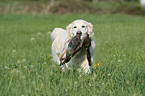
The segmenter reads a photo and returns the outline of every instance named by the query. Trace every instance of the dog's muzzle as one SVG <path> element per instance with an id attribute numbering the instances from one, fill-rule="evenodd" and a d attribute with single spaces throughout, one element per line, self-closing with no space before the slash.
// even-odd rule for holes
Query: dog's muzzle
<path id="1" fill-rule="evenodd" d="M 77 31 L 76 35 L 77 34 L 82 35 L 82 32 L 81 31 Z"/>

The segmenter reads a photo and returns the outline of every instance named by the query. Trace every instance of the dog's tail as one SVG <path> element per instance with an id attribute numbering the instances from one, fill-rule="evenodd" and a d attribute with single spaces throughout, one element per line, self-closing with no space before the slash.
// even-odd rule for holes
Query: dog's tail
<path id="1" fill-rule="evenodd" d="M 53 42 L 56 37 L 61 35 L 62 34 L 66 34 L 66 30 L 65 30 L 61 28 L 56 28 L 52 31 L 51 35 L 51 39 Z"/>

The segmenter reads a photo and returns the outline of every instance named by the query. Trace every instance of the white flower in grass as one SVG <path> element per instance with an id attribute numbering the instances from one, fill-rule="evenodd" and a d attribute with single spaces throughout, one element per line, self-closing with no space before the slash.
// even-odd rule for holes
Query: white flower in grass
<path id="1" fill-rule="evenodd" d="M 12 69 L 10 73 L 12 74 L 17 71 L 15 70 L 17 69 L 13 69 L 13 71 Z"/>
<path id="2" fill-rule="evenodd" d="M 39 88 L 35 88 L 36 91 L 40 89 Z"/>
<path id="3" fill-rule="evenodd" d="M 103 82 L 102 85 L 105 85 Z"/>
<path id="4" fill-rule="evenodd" d="M 110 76 L 112 74 L 107 74 L 107 76 Z"/>
<path id="5" fill-rule="evenodd" d="M 25 69 L 27 69 L 27 66 L 24 66 Z"/>
<path id="6" fill-rule="evenodd" d="M 53 75 L 53 74 L 52 70 L 50 74 Z"/>
<path id="7" fill-rule="evenodd" d="M 41 87 L 45 86 L 43 85 L 45 84 L 41 84 Z"/>
<path id="8" fill-rule="evenodd" d="M 22 61 L 18 60 L 17 59 L 17 63 L 20 63 Z"/>
<path id="9" fill-rule="evenodd" d="M 14 53 L 17 51 L 15 49 L 11 51 Z"/>
<path id="10" fill-rule="evenodd" d="M 78 86 L 78 82 L 76 82 L 78 81 L 74 82 L 74 86 Z"/>
<path id="11" fill-rule="evenodd" d="M 33 81 L 32 84 L 35 84 L 35 81 Z"/>
<path id="12" fill-rule="evenodd" d="M 41 35 L 43 33 L 39 32 L 38 31 L 37 35 Z"/>
<path id="13" fill-rule="evenodd" d="M 95 73 L 94 74 L 93 78 L 94 76 L 96 78 L 97 77 Z"/>
<path id="14" fill-rule="evenodd" d="M 25 79 L 25 76 L 21 76 L 21 79 Z"/>
<path id="15" fill-rule="evenodd" d="M 89 84 L 90 88 L 92 86 L 90 82 Z"/>
<path id="16" fill-rule="evenodd" d="M 27 59 L 22 59 L 22 62 L 25 62 L 26 60 Z"/>
<path id="17" fill-rule="evenodd" d="M 31 38 L 31 41 L 35 40 L 35 38 Z"/>
<path id="18" fill-rule="evenodd" d="M 118 60 L 118 62 L 121 62 L 121 60 Z"/>
<path id="19" fill-rule="evenodd" d="M 23 96 L 25 95 L 20 95 Z"/>
<path id="20" fill-rule="evenodd" d="M 130 81 L 128 80 L 125 82 L 128 84 L 130 84 Z"/>
<path id="21" fill-rule="evenodd" d="M 52 67 L 56 67 L 54 63 L 52 66 Z"/>
<path id="22" fill-rule="evenodd" d="M 16 69 L 13 69 L 13 71 L 12 69 L 10 73 L 13 74 L 19 75 L 17 74 L 21 73 L 21 71 Z"/>
<path id="23" fill-rule="evenodd" d="M 17 73 L 20 73 L 20 70 L 16 70 Z"/>
<path id="24" fill-rule="evenodd" d="M 48 34 L 46 35 L 50 35 L 51 33 L 51 31 L 50 31 L 46 33 Z"/>
<path id="25" fill-rule="evenodd" d="M 32 68 L 33 68 L 33 65 L 29 66 Z"/>
<path id="26" fill-rule="evenodd" d="M 45 61 L 43 64 L 47 64 Z"/>
<path id="27" fill-rule="evenodd" d="M 80 87 L 83 88 L 83 86 Z"/>
<path id="28" fill-rule="evenodd" d="M 76 70 L 80 73 L 83 71 L 81 70 L 83 69 L 79 68 Z"/>
<path id="29" fill-rule="evenodd" d="M 97 77 L 95 73 L 94 74 L 93 78 L 95 81 L 96 77 Z"/>
<path id="30" fill-rule="evenodd" d="M 12 69 L 10 73 L 12 74 L 16 72 L 16 69 L 13 69 L 13 71 Z"/>
<path id="31" fill-rule="evenodd" d="M 5 66 L 5 69 L 9 69 L 9 67 Z"/>

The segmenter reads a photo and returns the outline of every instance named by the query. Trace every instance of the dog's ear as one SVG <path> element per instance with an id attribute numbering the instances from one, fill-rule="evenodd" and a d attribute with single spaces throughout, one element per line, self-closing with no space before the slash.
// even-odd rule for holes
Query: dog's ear
<path id="1" fill-rule="evenodd" d="M 93 31 L 93 25 L 90 23 L 88 23 L 88 33 L 90 38 L 92 38 L 94 34 Z"/>
<path id="2" fill-rule="evenodd" d="M 72 31 L 72 24 L 69 24 L 66 28 L 68 33 L 70 36 L 71 38 L 73 36 Z"/>

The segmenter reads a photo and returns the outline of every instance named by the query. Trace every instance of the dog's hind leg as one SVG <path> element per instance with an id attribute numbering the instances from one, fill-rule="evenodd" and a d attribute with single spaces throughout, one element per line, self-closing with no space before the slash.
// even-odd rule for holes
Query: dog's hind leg
<path id="1" fill-rule="evenodd" d="M 59 52 L 58 54 L 53 46 L 52 47 L 52 54 L 54 61 L 58 64 L 60 64 L 59 57 Z"/>

